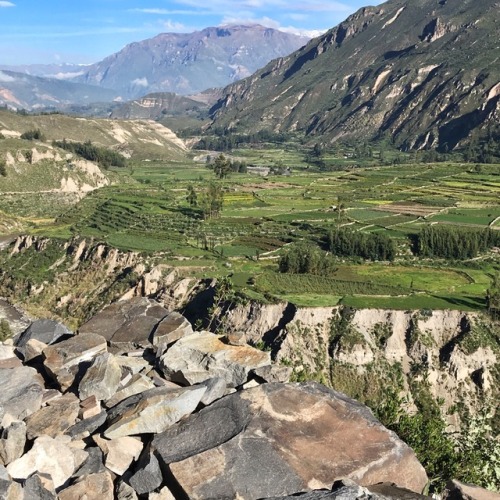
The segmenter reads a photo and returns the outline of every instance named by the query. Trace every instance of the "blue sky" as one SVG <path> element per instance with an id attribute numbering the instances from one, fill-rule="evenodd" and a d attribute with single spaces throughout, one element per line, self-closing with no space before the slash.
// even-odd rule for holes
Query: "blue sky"
<path id="1" fill-rule="evenodd" d="M 163 32 L 190 32 L 210 26 L 248 22 L 258 23 L 292 32 L 314 35 L 333 27 L 354 11 L 370 2 L 364 0 L 140 0 L 0 0 L 0 65 L 67 62 L 74 63 L 89 63 L 96 62 L 119 50 L 129 43 L 149 38 Z M 372 0 L 371 4 L 380 4 L 381 0 Z"/>

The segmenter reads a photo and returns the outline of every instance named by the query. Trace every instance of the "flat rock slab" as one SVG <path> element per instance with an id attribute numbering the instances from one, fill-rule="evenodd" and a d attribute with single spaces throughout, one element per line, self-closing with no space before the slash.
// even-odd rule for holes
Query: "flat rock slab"
<path id="1" fill-rule="evenodd" d="M 109 413 L 112 419 L 111 424 L 104 433 L 105 437 L 111 439 L 145 433 L 157 433 L 162 432 L 185 416 L 191 414 L 197 407 L 207 388 L 203 386 L 195 386 L 186 388 L 176 389 L 161 387 L 149 390 L 132 397 L 118 405 Z"/>
<path id="2" fill-rule="evenodd" d="M 107 351 L 107 344 L 105 338 L 99 335 L 93 334 L 87 334 L 85 335 L 78 335 L 48 347 L 43 351 L 44 365 L 51 376 L 59 383 L 61 390 L 66 391 L 74 383 L 79 371 L 81 363 L 90 363 L 94 357 Z"/>
<path id="3" fill-rule="evenodd" d="M 114 473 L 120 476 L 124 474 L 129 468 L 133 461 L 137 460 L 139 457 L 143 448 L 143 444 L 140 439 L 133 437 L 127 436 L 109 440 L 95 436 L 94 440 L 101 449 L 105 456 L 105 466 Z"/>
<path id="4" fill-rule="evenodd" d="M 53 400 L 46 406 L 34 413 L 26 419 L 27 429 L 27 436 L 30 441 L 40 436 L 46 435 L 54 438 L 63 433 L 70 427 L 75 424 L 79 411 L 79 399 L 74 395 L 69 393 L 61 397 Z"/>
<path id="5" fill-rule="evenodd" d="M 15 420 L 22 420 L 38 410 L 41 406 L 44 387 L 44 382 L 41 376 L 33 368 L 22 366 L 10 369 L 0 369 L 0 414 L 1 426 L 5 427 Z"/>
<path id="6" fill-rule="evenodd" d="M 59 500 L 92 499 L 107 500 L 113 500 L 114 496 L 114 488 L 112 476 L 109 472 L 100 472 L 102 473 L 93 474 L 83 477 L 75 484 L 59 492 L 58 496 Z"/>
<path id="7" fill-rule="evenodd" d="M 124 301 L 117 302 L 105 308 L 86 323 L 79 328 L 79 334 L 86 334 L 91 333 L 101 335 L 113 346 L 128 350 L 138 347 L 152 347 L 152 333 L 158 323 L 170 313 L 154 300 L 140 297 Z"/>
<path id="8" fill-rule="evenodd" d="M 199 332 L 180 339 L 160 358 L 160 368 L 168 379 L 182 383 L 194 384 L 202 382 L 210 378 L 217 377 L 225 378 L 228 387 L 238 387 L 247 381 L 250 370 L 271 364 L 270 353 L 261 351 L 249 346 L 234 346 L 223 343 L 220 337 L 209 332 Z"/>
<path id="9" fill-rule="evenodd" d="M 33 339 L 48 345 L 53 344 L 62 337 L 68 336 L 72 336 L 73 332 L 64 325 L 56 321 L 48 319 L 41 319 L 33 322 L 16 340 L 15 344 L 18 348 L 22 348 L 26 345 L 28 341 Z"/>
<path id="10" fill-rule="evenodd" d="M 153 335 L 153 345 L 158 346 L 163 344 L 168 345 L 173 343 L 181 338 L 193 334 L 193 329 L 191 323 L 183 316 L 176 312 L 171 312 L 168 316 L 163 319 L 158 325 Z"/>
<path id="11" fill-rule="evenodd" d="M 41 436 L 35 440 L 34 444 L 31 450 L 20 458 L 8 465 L 7 470 L 12 477 L 16 479 L 26 479 L 32 474 L 36 472 L 50 475 L 55 488 L 59 488 L 71 477 L 73 473 L 83 462 L 86 458 L 87 454 L 80 450 L 74 450 L 69 446 L 70 438 L 65 439 L 61 438 L 54 439 L 47 436 Z"/>
<path id="12" fill-rule="evenodd" d="M 155 438 L 153 443 L 162 459 L 169 463 L 169 450 L 177 428 L 177 443 L 184 442 L 183 454 L 192 456 L 170 464 L 170 470 L 190 499 L 219 498 L 239 498 L 244 499 L 290 495 L 297 492 L 330 487 L 337 478 L 351 478 L 362 486 L 397 480 L 398 486 L 421 492 L 427 481 L 426 473 L 410 448 L 378 422 L 368 408 L 342 394 L 315 383 L 301 384 L 265 384 L 256 388 L 236 393 L 222 399 Z M 225 427 L 233 427 L 234 437 L 224 441 L 225 436 L 221 436 L 218 444 L 210 448 L 210 442 L 199 432 L 204 426 L 208 435 L 215 436 L 217 429 L 224 433 L 224 427 L 214 421 L 213 411 L 225 407 L 232 407 L 224 422 Z M 233 414 L 236 422 L 227 421 Z M 192 426 L 195 439 L 190 436 Z"/>

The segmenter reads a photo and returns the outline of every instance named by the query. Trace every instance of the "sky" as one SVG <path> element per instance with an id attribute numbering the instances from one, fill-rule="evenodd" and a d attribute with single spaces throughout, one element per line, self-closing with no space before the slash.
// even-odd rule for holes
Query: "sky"
<path id="1" fill-rule="evenodd" d="M 291 32 L 315 36 L 333 27 L 359 8 L 369 4 L 368 0 L 118 0 L 0 0 L 0 65 L 70 63 L 87 64 L 97 62 L 121 49 L 127 44 L 153 37 L 159 33 L 172 32 L 188 33 L 208 27 L 251 22 Z M 380 0 L 372 0 L 371 4 L 380 4 Z"/>

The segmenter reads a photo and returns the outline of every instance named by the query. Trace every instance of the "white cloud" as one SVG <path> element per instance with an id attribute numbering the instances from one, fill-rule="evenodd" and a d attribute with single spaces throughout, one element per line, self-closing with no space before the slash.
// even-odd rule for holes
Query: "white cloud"
<path id="1" fill-rule="evenodd" d="M 13 82 L 17 80 L 13 77 L 7 74 L 0 71 L 0 82 L 5 82 L 3 83 L 9 82 Z"/>
<path id="2" fill-rule="evenodd" d="M 175 32 L 185 32 L 189 31 L 185 25 L 181 23 L 173 21 L 169 19 L 168 20 L 162 21 L 160 23 L 161 28 L 164 30 Z"/>
<path id="3" fill-rule="evenodd" d="M 14 7 L 15 5 L 15 4 L 9 1 L 0 1 L 0 8 L 9 7 Z"/>
<path id="4" fill-rule="evenodd" d="M 146 87 L 149 85 L 148 81 L 146 77 L 142 77 L 144 78 L 139 78 L 132 81 L 131 80 L 132 85 Z"/>

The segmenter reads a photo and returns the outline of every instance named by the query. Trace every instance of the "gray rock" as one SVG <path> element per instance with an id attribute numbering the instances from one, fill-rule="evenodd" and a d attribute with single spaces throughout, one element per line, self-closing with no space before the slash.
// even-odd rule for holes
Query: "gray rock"
<path id="1" fill-rule="evenodd" d="M 88 455 L 87 459 L 85 461 L 77 471 L 73 475 L 73 477 L 81 477 L 99 473 L 105 471 L 103 451 L 99 447 L 95 446 L 90 446 L 85 449 Z"/>
<path id="2" fill-rule="evenodd" d="M 50 401 L 47 406 L 42 408 L 30 416 L 26 419 L 27 429 L 27 436 L 30 441 L 39 436 L 46 435 L 54 438 L 63 433 L 70 427 L 75 424 L 79 410 L 79 399 L 74 395 L 69 393 L 61 397 Z"/>
<path id="3" fill-rule="evenodd" d="M 174 390 L 167 388 L 155 388 L 137 395 L 137 404 L 132 404 L 122 413 L 118 414 L 104 433 L 105 437 L 110 439 L 145 433 L 160 433 L 185 416 L 190 414 L 195 410 L 206 391 L 205 387 L 197 386 Z M 131 402 L 136 396 L 133 397 L 123 403 Z M 117 414 L 114 410 L 113 415 Z"/>
<path id="4" fill-rule="evenodd" d="M 108 500 L 113 500 L 114 496 L 114 490 L 113 479 L 111 475 L 107 470 L 102 472 L 82 477 L 74 484 L 60 491 L 58 495 L 59 500 L 91 499 Z"/>
<path id="5" fill-rule="evenodd" d="M 252 371 L 257 377 L 268 383 L 288 383 L 290 379 L 291 375 L 293 371 L 292 367 L 276 365 L 274 364 L 266 366 L 257 368 Z"/>
<path id="6" fill-rule="evenodd" d="M 114 395 L 121 381 L 121 368 L 114 356 L 106 352 L 95 357 L 91 365 L 87 370 L 79 385 L 79 395 L 82 401 L 94 395 L 97 400 L 104 400 L 108 399 Z"/>
<path id="7" fill-rule="evenodd" d="M 415 491 L 421 491 L 427 482 L 425 471 L 410 448 L 377 421 L 368 408 L 345 396 L 315 383 L 301 384 L 265 384 L 256 388 L 227 396 L 156 437 L 153 442 L 163 460 L 181 459 L 169 465 L 171 472 L 189 498 L 238 498 L 245 499 L 289 495 L 310 489 L 312 483 L 317 488 L 329 488 L 335 479 L 341 477 L 351 478 L 362 485 L 397 480 L 400 486 Z M 247 407 L 244 418 L 248 421 L 241 431 L 228 440 L 219 439 L 220 444 L 213 446 L 200 433 L 204 426 L 207 434 L 214 436 L 218 433 L 208 411 L 223 405 L 228 405 L 233 399 L 233 407 Z M 182 460 L 181 453 L 188 454 L 197 449 L 206 449 Z M 242 425 L 237 422 L 234 426 L 236 431 Z M 224 425 L 231 425 L 226 417 Z"/>
<path id="8" fill-rule="evenodd" d="M 8 369 L 15 368 L 22 365 L 22 363 L 18 356 L 16 355 L 14 345 L 8 345 L 4 343 L 0 343 L 0 369 Z"/>
<path id="9" fill-rule="evenodd" d="M 150 447 L 143 452 L 137 465 L 135 473 L 130 477 L 129 482 L 130 484 L 139 495 L 142 495 L 153 491 L 160 487 L 163 481 L 163 476 L 158 459 Z"/>
<path id="10" fill-rule="evenodd" d="M 160 358 L 159 366 L 167 378 L 175 382 L 195 384 L 213 377 L 223 377 L 229 387 L 238 387 L 247 381 L 250 370 L 271 364 L 270 353 L 261 351 L 249 346 L 233 346 L 223 343 L 220 337 L 209 332 L 199 332 L 180 339 Z"/>
<path id="11" fill-rule="evenodd" d="M 0 369 L 0 412 L 1 426 L 5 428 L 12 422 L 18 420 L 22 420 L 38 410 L 41 405 L 44 383 L 42 378 L 33 368 L 22 366 L 11 369 Z"/>
<path id="12" fill-rule="evenodd" d="M 100 414 L 102 410 L 101 403 L 95 396 L 90 396 L 90 397 L 81 401 L 80 405 L 79 418 L 85 420 Z"/>
<path id="13" fill-rule="evenodd" d="M 8 473 L 6 468 L 2 465 L 0 465 L 0 500 L 17 500 L 25 498 L 23 495 L 22 489 L 20 485 L 12 480 L 11 476 Z"/>
<path id="14" fill-rule="evenodd" d="M 2 431 L 0 442 L 0 459 L 3 465 L 7 465 L 13 461 L 18 459 L 23 455 L 26 443 L 26 425 L 24 422 L 16 421 Z"/>
<path id="15" fill-rule="evenodd" d="M 230 440 L 242 432 L 251 420 L 251 414 L 248 402 L 242 398 L 229 396 L 221 399 L 197 413 L 171 427 L 164 432 L 154 437 L 152 444 L 157 451 L 161 459 L 166 465 L 183 460 L 214 448 Z"/>
<path id="16" fill-rule="evenodd" d="M 204 381 L 197 385 L 206 387 L 206 391 L 201 400 L 201 403 L 207 406 L 211 404 L 215 401 L 221 398 L 225 395 L 226 391 L 226 382 L 224 378 L 219 377 L 215 377 Z"/>
<path id="17" fill-rule="evenodd" d="M 108 408 L 115 406 L 122 401 L 129 397 L 154 388 L 155 386 L 153 382 L 150 378 L 145 375 L 139 373 L 132 376 L 128 384 L 122 389 L 118 391 L 109 399 L 105 402 L 105 406 Z"/>
<path id="18" fill-rule="evenodd" d="M 74 439 L 81 439 L 89 436 L 96 432 L 106 421 L 107 415 L 106 411 L 102 411 L 102 412 L 96 415 L 86 419 L 82 420 L 71 427 L 67 429 L 65 433 L 70 436 Z"/>
<path id="19" fill-rule="evenodd" d="M 64 325 L 56 321 L 48 319 L 41 319 L 33 322 L 17 339 L 15 344 L 20 352 L 24 357 L 25 347 L 29 340 L 36 340 L 45 344 L 50 345 L 55 343 L 60 339 L 68 336 L 72 336 L 73 332 Z"/>
<path id="20" fill-rule="evenodd" d="M 79 334 L 90 333 L 102 335 L 111 345 L 123 350 L 132 350 L 137 347 L 151 347 L 152 333 L 158 323 L 168 315 L 168 311 L 155 301 L 140 297 L 125 301 L 119 301 L 105 308 L 79 328 Z"/>
<path id="21" fill-rule="evenodd" d="M 153 346 L 169 345 L 183 337 L 193 334 L 192 324 L 183 316 L 176 312 L 172 312 L 160 322 L 153 334 Z"/>
<path id="22" fill-rule="evenodd" d="M 46 482 L 37 474 L 33 474 L 26 479 L 23 484 L 23 493 L 25 499 L 50 500 L 56 500 L 57 498 L 55 491 L 46 488 Z"/>
<path id="23" fill-rule="evenodd" d="M 48 347 L 43 351 L 44 365 L 48 372 L 59 384 L 61 390 L 66 391 L 72 385 L 79 374 L 80 364 L 84 363 L 88 363 L 96 356 L 107 351 L 107 346 L 106 341 L 102 336 L 93 334 L 88 334 L 84 335 L 78 335 Z"/>
<path id="24" fill-rule="evenodd" d="M 138 500 L 138 498 L 137 494 L 133 488 L 127 484 L 122 480 L 121 481 L 120 480 L 116 489 L 116 499 L 119 500 Z"/>
<path id="25" fill-rule="evenodd" d="M 268 498 L 265 500 L 292 500 L 297 498 L 301 500 L 398 500 L 428 500 L 430 497 L 418 494 L 409 490 L 397 487 L 393 484 L 385 483 L 381 483 L 373 486 L 363 487 L 351 480 L 347 479 L 343 479 L 335 482 L 331 490 L 322 489 L 291 495 Z"/>

